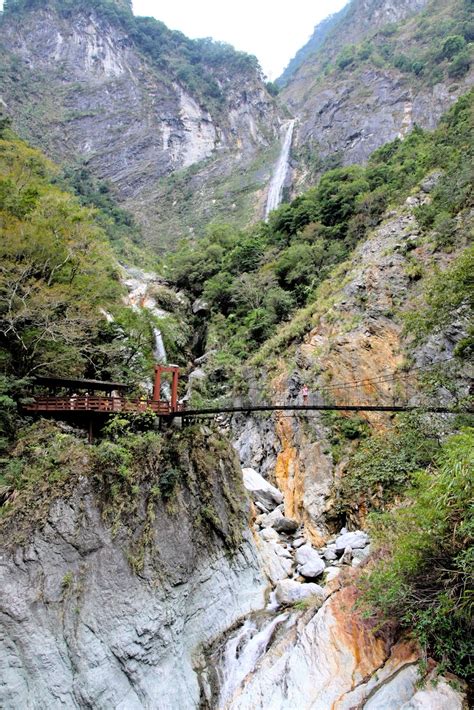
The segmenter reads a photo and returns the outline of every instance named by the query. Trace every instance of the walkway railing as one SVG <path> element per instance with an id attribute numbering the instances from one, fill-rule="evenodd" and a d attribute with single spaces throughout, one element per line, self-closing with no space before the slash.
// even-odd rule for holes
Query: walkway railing
<path id="1" fill-rule="evenodd" d="M 68 397 L 42 396 L 36 396 L 33 401 L 23 406 L 26 411 L 35 412 L 78 412 L 117 413 L 121 412 L 126 413 L 151 411 L 155 414 L 165 416 L 173 413 L 169 402 L 164 400 L 136 399 L 128 399 L 116 397 L 103 397 L 83 395 L 72 395 Z M 178 403 L 176 412 L 185 408 Z"/>

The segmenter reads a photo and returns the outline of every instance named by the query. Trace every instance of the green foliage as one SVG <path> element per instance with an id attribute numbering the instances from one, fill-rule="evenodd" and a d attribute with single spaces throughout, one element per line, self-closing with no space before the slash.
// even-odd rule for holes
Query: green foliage
<path id="1" fill-rule="evenodd" d="M 430 463 L 438 448 L 436 432 L 429 426 L 424 418 L 413 415 L 404 415 L 399 417 L 394 427 L 387 431 L 364 439 L 351 457 L 349 466 L 336 491 L 337 508 L 339 513 L 347 513 L 361 506 L 365 509 L 383 509 L 388 502 L 405 490 L 411 479 L 413 471 Z"/>
<path id="2" fill-rule="evenodd" d="M 79 439 L 70 431 L 66 431 L 53 422 L 41 420 L 31 425 L 22 424 L 16 433 L 16 440 L 7 457 L 0 461 L 0 521 L 2 537 L 11 545 L 22 544 L 35 527 L 43 525 L 47 519 L 49 508 L 54 500 L 71 492 L 80 477 L 87 473 L 88 465 L 88 448 L 86 442 Z"/>
<path id="3" fill-rule="evenodd" d="M 455 215 L 469 206 L 471 200 L 472 168 L 469 159 L 472 149 L 471 121 L 473 92 L 454 105 L 435 133 L 428 133 L 417 127 L 402 141 L 398 139 L 380 148 L 372 154 L 366 167 L 354 166 L 336 168 L 325 173 L 317 185 L 288 204 L 283 204 L 271 214 L 267 224 L 260 223 L 246 232 L 223 225 L 213 225 L 204 237 L 184 242 L 168 260 L 167 272 L 177 287 L 186 291 L 190 298 L 203 297 L 209 304 L 212 313 L 207 348 L 227 351 L 222 361 L 235 376 L 235 359 L 245 359 L 263 345 L 266 353 L 270 343 L 286 344 L 308 330 L 308 321 L 293 315 L 297 308 L 305 307 L 321 295 L 318 290 L 338 263 L 343 261 L 372 228 L 379 224 L 387 206 L 405 196 L 431 170 L 446 171 L 433 193 L 433 204 L 419 209 L 419 215 L 429 229 L 435 225 L 439 247 L 446 248 L 458 241 Z M 216 385 L 215 396 L 220 392 L 222 368 L 211 361 L 212 378 Z M 414 264 L 410 273 L 414 280 L 422 275 Z M 274 335 L 281 326 L 281 337 Z"/>
<path id="4" fill-rule="evenodd" d="M 35 374 L 82 375 L 107 379 L 126 378 L 133 383 L 139 383 L 150 370 L 152 357 L 152 330 L 155 324 L 154 318 L 145 312 L 135 312 L 122 305 L 124 289 L 120 283 L 118 268 L 108 244 L 107 236 L 97 219 L 97 212 L 82 206 L 74 197 L 56 187 L 57 169 L 38 152 L 10 134 L 0 141 L 0 225 L 2 232 L 0 251 L 0 364 L 17 396 L 19 391 L 14 382 Z M 10 407 L 5 399 L 6 411 Z"/>
<path id="5" fill-rule="evenodd" d="M 334 60 L 334 68 L 328 68 L 327 72 L 358 72 L 365 63 L 379 68 L 394 67 L 403 73 L 412 74 L 422 82 L 431 85 L 441 82 L 448 77 L 452 79 L 462 79 L 469 70 L 472 62 L 473 22 L 472 15 L 472 3 L 468 0 L 451 0 L 447 2 L 431 2 L 423 11 L 418 13 L 408 21 L 390 24 L 371 32 L 362 43 L 354 45 L 346 45 Z M 321 53 L 320 61 L 324 67 Z"/>
<path id="6" fill-rule="evenodd" d="M 474 558 L 474 481 L 472 474 L 474 467 L 474 430 L 470 428 L 448 439 L 438 454 L 432 467 L 413 475 L 414 486 L 405 505 L 389 513 L 372 516 L 371 527 L 383 557 L 365 578 L 363 603 L 368 613 L 378 616 L 382 620 L 396 619 L 403 627 L 411 629 L 425 651 L 441 663 L 441 670 L 449 670 L 467 679 L 472 678 L 474 671 L 474 658 L 471 633 L 474 608 L 473 562 Z"/>
<path id="7" fill-rule="evenodd" d="M 152 62 L 164 81 L 177 80 L 209 110 L 223 110 L 226 103 L 226 78 L 230 72 L 245 75 L 255 76 L 259 69 L 257 59 L 253 56 L 237 51 L 230 45 L 207 38 L 192 40 L 180 32 L 170 30 L 161 22 L 151 17 L 135 17 L 128 1 L 118 2 L 114 0 L 81 0 L 80 10 L 91 9 L 97 11 L 100 17 L 122 28 L 137 46 Z M 4 7 L 5 15 L 17 14 L 49 6 L 66 17 L 78 12 L 77 0 L 6 0 Z"/>
<path id="8" fill-rule="evenodd" d="M 445 272 L 437 271 L 425 286 L 424 298 L 425 306 L 412 311 L 406 316 L 406 330 L 415 337 L 415 342 L 422 342 L 431 332 L 444 328 L 456 318 L 463 318 L 468 325 L 469 340 L 463 342 L 463 348 L 459 355 L 467 356 L 474 346 L 474 335 L 472 327 L 472 315 L 474 307 L 474 247 L 471 246 L 461 253 Z"/>

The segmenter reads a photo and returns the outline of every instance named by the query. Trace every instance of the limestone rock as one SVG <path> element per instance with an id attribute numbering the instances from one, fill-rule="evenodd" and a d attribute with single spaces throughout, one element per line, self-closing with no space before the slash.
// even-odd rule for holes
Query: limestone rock
<path id="1" fill-rule="evenodd" d="M 272 510 L 277 506 L 283 502 L 283 495 L 276 487 L 272 485 L 253 469 L 251 468 L 242 468 L 243 478 L 245 488 L 251 493 L 253 498 L 264 505 L 268 509 Z"/>
<path id="2" fill-rule="evenodd" d="M 296 560 L 299 566 L 298 570 L 302 576 L 309 578 L 314 578 L 320 575 L 325 569 L 325 564 L 316 551 L 308 544 L 307 544 L 297 549 L 296 554 Z"/>
<path id="3" fill-rule="evenodd" d="M 198 497 L 177 493 L 172 515 L 161 502 L 152 530 L 157 547 L 146 557 L 143 570 L 138 574 L 132 571 L 126 556 L 128 542 L 105 525 L 96 498 L 85 478 L 69 500 L 53 502 L 44 529 L 38 529 L 24 549 L 19 548 L 14 555 L 2 551 L 0 570 L 2 632 L 0 636 L 0 706 L 6 710 L 21 708 L 125 708 L 135 710 L 146 707 L 176 708 L 181 707 L 198 708 L 200 695 L 199 681 L 194 668 L 194 657 L 199 648 L 221 634 L 241 617 L 264 606 L 266 583 L 260 569 L 258 552 L 251 535 L 245 532 L 241 547 L 230 556 L 219 536 L 193 525 L 202 504 Z M 213 495 L 218 495 L 226 473 L 216 466 L 216 476 L 212 483 Z"/>
<path id="4" fill-rule="evenodd" d="M 324 593 L 324 591 L 322 587 L 314 583 L 305 583 L 303 584 L 294 580 L 287 579 L 278 582 L 276 586 L 276 599 L 281 604 L 292 604 L 299 601 L 313 597 L 316 597 L 320 599 L 322 604 Z"/>
<path id="5" fill-rule="evenodd" d="M 280 546 L 276 543 L 263 541 L 259 548 L 261 559 L 262 567 L 269 580 L 275 585 L 279 581 L 288 577 L 291 573 L 293 568 L 293 564 L 292 560 L 280 554 Z"/>
<path id="6" fill-rule="evenodd" d="M 369 538 L 366 532 L 360 531 L 348 532 L 337 537 L 335 542 L 336 548 L 336 552 L 339 553 L 343 552 L 346 548 L 346 547 L 350 546 L 353 550 L 363 548 L 369 544 Z"/>
<path id="7" fill-rule="evenodd" d="M 264 541 L 269 542 L 279 542 L 280 537 L 277 531 L 272 527 L 268 527 L 262 529 L 259 534 Z"/>
<path id="8" fill-rule="evenodd" d="M 299 526 L 298 522 L 290 518 L 282 516 L 273 522 L 273 527 L 277 532 L 282 533 L 291 534 L 295 533 Z"/>

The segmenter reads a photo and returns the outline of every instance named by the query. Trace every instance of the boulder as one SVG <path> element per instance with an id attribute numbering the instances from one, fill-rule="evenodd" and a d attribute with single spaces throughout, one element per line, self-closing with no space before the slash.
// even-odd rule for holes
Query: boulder
<path id="1" fill-rule="evenodd" d="M 291 573 L 293 568 L 293 564 L 292 560 L 280 554 L 282 547 L 274 542 L 266 542 L 262 540 L 260 551 L 263 569 L 268 578 L 272 583 L 274 585 L 280 580 L 287 578 Z"/>
<path id="2" fill-rule="evenodd" d="M 297 538 L 293 540 L 292 545 L 295 549 L 300 547 L 305 544 L 306 544 L 306 539 L 302 537 L 301 538 Z"/>
<path id="3" fill-rule="evenodd" d="M 352 559 L 353 557 L 352 548 L 348 545 L 345 549 L 343 554 L 341 558 L 341 563 L 344 564 L 351 564 Z"/>
<path id="4" fill-rule="evenodd" d="M 277 532 L 282 533 L 291 534 L 295 533 L 299 526 L 298 522 L 293 519 L 282 516 L 273 522 L 272 526 Z"/>
<path id="5" fill-rule="evenodd" d="M 359 566 L 370 554 L 371 548 L 369 544 L 366 548 L 353 550 L 352 553 L 352 566 Z"/>
<path id="6" fill-rule="evenodd" d="M 369 543 L 369 538 L 366 532 L 360 531 L 347 532 L 336 538 L 336 552 L 339 553 L 343 552 L 349 545 L 353 550 L 366 547 Z"/>
<path id="7" fill-rule="evenodd" d="M 278 542 L 280 538 L 278 533 L 274 528 L 270 527 L 267 527 L 262 529 L 260 533 L 261 538 L 267 542 Z"/>
<path id="8" fill-rule="evenodd" d="M 319 576 L 325 569 L 325 564 L 316 551 L 308 544 L 306 544 L 296 550 L 296 560 L 299 566 L 298 570 L 300 574 L 307 578 L 313 578 Z"/>
<path id="9" fill-rule="evenodd" d="M 328 583 L 330 582 L 338 576 L 341 572 L 341 571 L 340 567 L 335 567 L 331 566 L 326 568 L 325 573 L 325 582 Z"/>
<path id="10" fill-rule="evenodd" d="M 284 517 L 282 511 L 283 506 L 279 506 L 272 511 L 272 512 L 265 515 L 258 516 L 256 520 L 262 527 L 272 527 L 276 521 Z"/>
<path id="11" fill-rule="evenodd" d="M 335 545 L 334 547 L 328 548 L 322 553 L 325 560 L 329 561 L 333 561 L 337 559 L 337 555 L 335 549 Z"/>
<path id="12" fill-rule="evenodd" d="M 314 597 L 322 602 L 324 597 L 324 590 L 320 585 L 313 583 L 301 583 L 297 581 L 289 579 L 284 579 L 286 580 L 279 581 L 276 586 L 276 599 L 281 605 L 290 604 L 306 599 Z"/>
<path id="13" fill-rule="evenodd" d="M 272 510 L 277 506 L 283 502 L 283 496 L 281 492 L 267 481 L 252 468 L 242 468 L 244 487 L 251 493 L 253 498 L 267 508 L 267 509 Z"/>
<path id="14" fill-rule="evenodd" d="M 208 313 L 210 309 L 208 303 L 202 299 L 198 298 L 193 302 L 192 307 L 192 311 L 194 315 L 199 315 Z"/>

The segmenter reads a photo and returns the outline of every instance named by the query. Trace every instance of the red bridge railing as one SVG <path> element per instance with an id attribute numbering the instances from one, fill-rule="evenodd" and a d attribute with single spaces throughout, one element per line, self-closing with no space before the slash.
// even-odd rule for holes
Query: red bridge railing
<path id="1" fill-rule="evenodd" d="M 36 396 L 32 402 L 24 405 L 23 410 L 34 412 L 70 412 L 127 413 L 151 411 L 155 414 L 165 416 L 177 412 L 185 411 L 185 406 L 178 402 L 173 409 L 168 401 L 162 400 L 138 399 L 128 399 L 117 397 L 108 397 L 81 395 L 73 396 Z"/>

